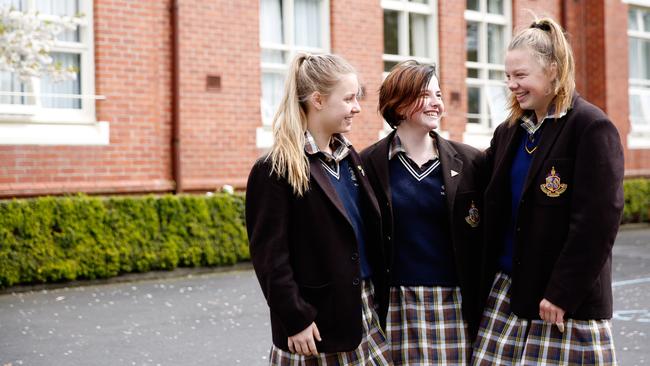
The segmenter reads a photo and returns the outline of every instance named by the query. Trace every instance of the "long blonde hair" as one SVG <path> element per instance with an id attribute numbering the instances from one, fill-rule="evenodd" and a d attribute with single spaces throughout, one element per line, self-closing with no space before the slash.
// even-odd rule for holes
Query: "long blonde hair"
<path id="1" fill-rule="evenodd" d="M 575 66 L 572 49 L 565 36 L 564 31 L 560 25 L 551 18 L 544 17 L 535 20 L 529 27 L 519 32 L 511 41 L 508 47 L 508 51 L 524 48 L 531 51 L 547 72 L 553 63 L 557 66 L 557 74 L 552 86 L 551 92 L 556 96 L 552 99 L 558 113 L 569 109 L 575 88 Z M 515 95 L 510 92 L 508 106 L 510 112 L 507 119 L 511 125 L 516 123 L 525 113 L 517 101 Z"/>
<path id="2" fill-rule="evenodd" d="M 313 55 L 302 53 L 295 56 L 289 68 L 285 84 L 283 97 L 273 119 L 273 133 L 274 141 L 268 157 L 271 161 L 272 169 L 278 176 L 286 178 L 296 195 L 301 196 L 309 189 L 309 161 L 304 151 L 305 139 L 305 133 L 307 129 L 307 101 L 314 91 L 326 95 L 332 91 L 343 75 L 352 73 L 356 74 L 355 69 L 345 60 L 338 56 L 330 54 Z"/>

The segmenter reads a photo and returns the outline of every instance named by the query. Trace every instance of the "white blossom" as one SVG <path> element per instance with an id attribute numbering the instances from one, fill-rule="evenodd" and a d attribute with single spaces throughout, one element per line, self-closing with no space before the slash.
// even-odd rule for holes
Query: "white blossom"
<path id="1" fill-rule="evenodd" d="M 35 11 L 21 11 L 9 6 L 0 6 L 0 70 L 8 71 L 14 73 L 23 80 L 46 75 L 56 81 L 74 79 L 78 70 L 74 67 L 64 67 L 60 62 L 53 62 L 50 52 L 56 40 L 56 36 L 65 30 L 75 30 L 77 26 L 82 24 L 83 15 L 67 16 L 56 16 L 52 15 L 44 16 Z"/>

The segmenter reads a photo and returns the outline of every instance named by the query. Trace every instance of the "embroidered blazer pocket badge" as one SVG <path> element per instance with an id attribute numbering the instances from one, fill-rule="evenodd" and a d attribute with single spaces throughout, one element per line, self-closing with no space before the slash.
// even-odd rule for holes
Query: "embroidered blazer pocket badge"
<path id="1" fill-rule="evenodd" d="M 565 192 L 568 186 L 567 184 L 561 182 L 561 178 L 556 172 L 555 167 L 553 166 L 550 173 L 546 176 L 545 183 L 540 185 L 541 190 L 549 197 L 558 197 Z"/>
<path id="2" fill-rule="evenodd" d="M 465 221 L 473 228 L 477 228 L 480 223 L 480 216 L 479 211 L 475 204 L 473 200 L 472 199 L 471 204 L 471 205 L 468 211 L 468 216 L 465 217 Z"/>

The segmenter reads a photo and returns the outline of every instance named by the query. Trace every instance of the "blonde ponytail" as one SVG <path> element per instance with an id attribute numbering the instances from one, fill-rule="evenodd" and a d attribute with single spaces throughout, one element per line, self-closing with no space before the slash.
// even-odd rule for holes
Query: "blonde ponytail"
<path id="1" fill-rule="evenodd" d="M 555 96 L 553 100 L 558 114 L 569 109 L 575 89 L 575 64 L 572 49 L 561 26 L 551 18 L 545 17 L 536 20 L 527 28 L 519 32 L 511 41 L 508 47 L 508 51 L 523 48 L 527 49 L 532 52 L 547 72 L 552 64 L 556 64 L 557 72 L 551 91 Z M 511 125 L 516 123 L 526 113 L 519 105 L 515 96 L 510 94 L 508 105 L 510 113 L 507 119 Z"/>
<path id="2" fill-rule="evenodd" d="M 269 155 L 273 172 L 286 179 L 293 189 L 294 194 L 301 197 L 309 188 L 309 161 L 304 151 L 305 139 L 305 133 L 307 129 L 307 102 L 312 93 L 317 91 L 324 95 L 329 94 L 343 75 L 356 72 L 350 64 L 339 56 L 329 54 L 321 55 L 299 54 L 294 57 L 289 68 L 285 84 L 283 97 L 273 119 L 273 132 L 274 142 Z"/>

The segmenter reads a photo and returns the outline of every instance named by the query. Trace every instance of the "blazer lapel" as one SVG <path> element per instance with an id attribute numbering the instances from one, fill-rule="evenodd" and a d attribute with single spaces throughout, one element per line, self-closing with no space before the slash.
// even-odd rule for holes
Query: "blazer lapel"
<path id="1" fill-rule="evenodd" d="M 358 154 L 353 149 L 350 152 L 351 163 L 353 164 L 353 169 L 358 177 L 358 181 L 362 190 L 371 204 L 374 210 L 377 217 L 380 217 L 380 212 L 378 202 L 374 194 L 367 177 L 365 172 L 363 169 L 361 160 Z"/>
<path id="2" fill-rule="evenodd" d="M 380 183 L 382 191 L 381 194 L 383 194 L 387 202 L 392 206 L 392 200 L 390 188 L 389 162 L 388 159 L 388 151 L 390 143 L 396 132 L 395 130 L 390 133 L 389 137 L 382 139 L 376 149 L 372 154 L 370 158 L 370 161 Z M 380 192 L 375 192 L 376 194 L 380 194 Z"/>
<path id="3" fill-rule="evenodd" d="M 338 210 L 345 218 L 351 224 L 349 217 L 345 208 L 329 178 L 325 172 L 318 158 L 311 157 L 309 158 L 310 164 L 310 173 L 314 180 L 321 188 L 325 193 L 326 195 Z"/>
<path id="4" fill-rule="evenodd" d="M 504 141 L 504 148 L 499 151 L 495 151 L 494 161 L 494 171 L 492 175 L 494 178 L 486 189 L 486 200 L 488 196 L 488 192 L 491 194 L 493 190 L 501 190 L 505 187 L 509 187 L 510 163 L 514 155 L 515 148 L 515 136 L 518 136 L 517 131 L 520 127 L 518 126 L 508 127 Z"/>
<path id="5" fill-rule="evenodd" d="M 453 217 L 453 210 L 456 192 L 460 181 L 462 177 L 463 162 L 457 156 L 457 152 L 448 141 L 436 134 L 436 138 L 439 156 L 441 164 L 442 173 L 448 210 L 450 214 L 450 217 Z"/>

